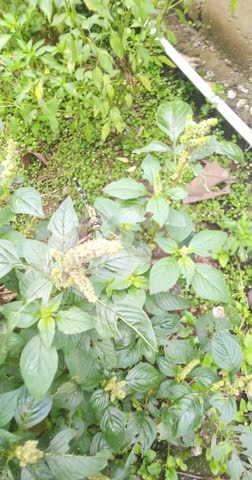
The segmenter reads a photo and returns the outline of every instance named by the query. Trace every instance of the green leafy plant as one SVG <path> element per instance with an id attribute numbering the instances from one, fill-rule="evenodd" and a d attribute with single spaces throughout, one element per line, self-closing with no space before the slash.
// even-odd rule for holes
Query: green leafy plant
<path id="1" fill-rule="evenodd" d="M 222 223 L 225 228 L 231 233 L 230 235 L 224 244 L 222 249 L 218 252 L 217 257 L 221 265 L 224 266 L 228 263 L 229 259 L 236 255 L 242 261 L 240 262 L 245 262 L 252 257 L 252 223 L 247 213 L 244 213 L 241 218 L 235 221 L 228 219 L 224 219 Z"/>
<path id="2" fill-rule="evenodd" d="M 230 297 L 222 272 L 201 260 L 217 252 L 226 240 L 226 232 L 204 230 L 193 235 L 190 217 L 177 203 L 177 196 L 161 189 L 162 168 L 158 160 L 147 155 L 142 164 L 144 183 L 125 178 L 110 184 L 103 191 L 117 200 L 98 198 L 95 205 L 103 221 L 96 238 L 79 243 L 78 238 L 79 223 L 70 198 L 66 198 L 52 216 L 47 226 L 48 243 L 27 239 L 11 226 L 15 214 L 29 214 L 43 219 L 41 196 L 28 186 L 16 190 L 3 209 L 0 237 L 0 273 L 2 284 L 16 293 L 16 300 L 1 306 L 1 348 L 0 439 L 2 476 L 26 479 L 47 479 L 118 478 L 136 479 L 138 474 L 149 480 L 163 474 L 168 478 L 177 478 L 177 471 L 186 471 L 188 460 L 180 458 L 181 447 L 188 451 L 206 453 L 213 474 L 227 471 L 233 480 L 237 468 L 249 479 L 249 451 L 247 446 L 251 433 L 249 428 L 236 422 L 237 406 L 242 395 L 251 396 L 251 376 L 242 374 L 243 353 L 234 333 L 234 320 L 218 302 L 229 303 Z M 208 313 L 194 317 L 190 311 L 193 290 L 201 297 L 210 299 L 214 308 Z M 161 443 L 168 459 L 164 462 L 151 449 Z M 213 420 L 212 436 L 205 435 L 205 423 Z M 166 129 L 170 131 L 177 118 L 166 119 Z"/>
<path id="3" fill-rule="evenodd" d="M 77 124 L 82 116 L 86 118 L 85 132 L 88 139 L 91 134 L 93 117 L 97 128 L 97 119 L 101 124 L 101 136 L 104 141 L 112 129 L 122 133 L 125 126 L 120 110 L 126 105 L 130 108 L 139 82 L 150 92 L 151 84 L 147 72 L 153 48 L 157 43 L 151 33 L 153 23 L 161 26 L 164 15 L 174 4 L 186 7 L 186 2 L 165 2 L 164 11 L 161 2 L 134 0 L 127 2 L 123 0 L 115 2 L 103 1 L 27 0 L 21 4 L 13 0 L 9 2 L 2 2 L 0 23 L 1 75 L 2 79 L 1 104 L 6 107 L 7 114 L 12 110 L 13 114 L 20 115 L 24 121 L 30 125 L 35 136 L 44 124 L 49 125 L 54 133 L 58 132 L 60 118 L 70 119 Z M 170 63 L 159 48 L 158 54 L 154 57 L 158 63 Z M 159 14 L 155 17 L 156 8 Z"/>

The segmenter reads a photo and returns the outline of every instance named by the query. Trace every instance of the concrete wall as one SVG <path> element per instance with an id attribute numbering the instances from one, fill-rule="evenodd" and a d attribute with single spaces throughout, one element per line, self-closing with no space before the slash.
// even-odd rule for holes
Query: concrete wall
<path id="1" fill-rule="evenodd" d="M 207 26 L 206 30 L 214 39 L 235 62 L 247 69 L 252 70 L 252 0 L 239 0 L 239 5 L 233 17 L 230 10 L 230 0 L 192 0 L 191 16 L 200 21 Z"/>

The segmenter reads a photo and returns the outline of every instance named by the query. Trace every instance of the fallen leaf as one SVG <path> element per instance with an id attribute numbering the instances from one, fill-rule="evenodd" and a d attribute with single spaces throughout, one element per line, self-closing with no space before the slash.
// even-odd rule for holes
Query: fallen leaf
<path id="1" fill-rule="evenodd" d="M 228 171 L 224 168 L 213 162 L 207 162 L 205 166 L 202 174 L 194 178 L 186 187 L 188 195 L 183 201 L 184 204 L 193 203 L 201 201 L 215 198 L 219 196 L 229 194 L 230 190 L 229 184 L 222 189 L 215 191 L 211 191 L 215 186 L 220 184 L 224 182 L 229 183 L 231 179 Z"/>
<path id="2" fill-rule="evenodd" d="M 24 154 L 23 154 L 22 158 L 22 162 L 25 168 L 26 167 L 27 167 L 32 159 L 32 157 L 35 157 L 42 163 L 46 166 L 48 166 L 48 162 L 42 154 L 38 152 L 29 151 Z"/>

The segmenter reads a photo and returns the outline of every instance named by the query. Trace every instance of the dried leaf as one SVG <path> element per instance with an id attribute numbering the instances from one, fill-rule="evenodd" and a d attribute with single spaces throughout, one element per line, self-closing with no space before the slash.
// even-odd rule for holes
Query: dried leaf
<path id="1" fill-rule="evenodd" d="M 38 152 L 29 151 L 24 154 L 23 154 L 22 158 L 22 162 L 25 168 L 26 167 L 27 167 L 32 159 L 32 157 L 35 157 L 42 163 L 46 166 L 48 166 L 48 162 L 42 154 Z"/>

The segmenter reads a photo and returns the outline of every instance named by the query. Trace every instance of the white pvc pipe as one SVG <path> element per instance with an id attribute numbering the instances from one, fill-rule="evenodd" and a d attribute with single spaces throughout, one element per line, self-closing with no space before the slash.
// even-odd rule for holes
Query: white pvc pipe
<path id="1" fill-rule="evenodd" d="M 252 147 L 252 130 L 219 96 L 214 93 L 210 87 L 206 82 L 188 63 L 183 57 L 171 44 L 167 39 L 163 37 L 159 40 L 164 49 L 167 55 L 197 88 L 216 108 L 218 111 L 227 121 L 246 141 Z"/>

